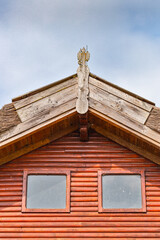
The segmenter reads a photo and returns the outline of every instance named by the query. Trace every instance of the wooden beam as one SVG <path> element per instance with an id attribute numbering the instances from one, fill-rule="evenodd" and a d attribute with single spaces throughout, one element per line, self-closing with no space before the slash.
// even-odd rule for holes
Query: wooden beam
<path id="1" fill-rule="evenodd" d="M 61 105 L 51 110 L 48 109 L 48 112 L 47 109 L 45 113 L 44 111 L 42 116 L 42 114 L 38 114 L 38 116 L 33 117 L 35 118 L 29 119 L 29 120 L 19 124 L 13 128 L 1 134 L 0 139 L 0 147 L 5 143 L 2 143 L 8 140 L 9 142 L 13 139 L 10 138 L 16 138 L 20 135 L 26 135 L 27 133 L 27 131 L 34 131 L 32 130 L 36 127 L 40 128 L 42 123 L 46 124 L 47 121 L 53 121 L 53 118 L 57 118 L 56 117 L 60 118 L 64 115 L 66 115 L 71 111 L 75 111 L 75 107 L 76 99 L 74 99 Z"/>
<path id="2" fill-rule="evenodd" d="M 36 91 L 34 95 L 30 95 L 25 97 L 26 98 L 18 99 L 16 102 L 14 99 L 13 103 L 16 109 L 17 110 L 21 108 L 23 108 L 28 105 L 36 102 L 52 95 L 65 90 L 69 87 L 71 87 L 77 84 L 77 76 L 66 81 L 64 81 L 58 84 L 54 85 L 49 88 L 43 90 L 43 87 L 40 92 Z"/>
<path id="3" fill-rule="evenodd" d="M 85 114 L 79 114 L 79 124 L 80 138 L 81 141 L 88 141 L 88 112 Z"/>
<path id="4" fill-rule="evenodd" d="M 118 96 L 116 96 L 108 92 L 107 92 L 100 88 L 91 84 L 89 86 L 90 93 L 89 98 L 89 103 L 91 98 L 92 99 L 102 104 L 107 107 L 112 108 L 110 109 L 121 114 L 124 116 L 134 120 L 143 124 L 145 123 L 149 115 L 149 112 L 135 105 L 134 104 L 127 101 Z"/>
<path id="5" fill-rule="evenodd" d="M 73 78 L 77 77 L 77 74 L 73 74 L 73 75 L 67 77 L 63 79 L 50 84 L 40 88 L 32 91 L 25 94 L 12 99 L 12 102 L 18 101 L 22 99 L 24 99 L 30 96 L 35 95 L 35 94 L 46 90 L 60 84 Z"/>
<path id="6" fill-rule="evenodd" d="M 123 93 L 124 98 L 125 98 L 129 99 L 127 100 L 133 102 L 133 97 L 134 99 L 135 106 L 137 101 L 138 106 L 140 104 L 142 106 L 146 108 L 144 104 L 145 103 L 141 103 L 137 100 L 139 100 L 148 104 L 151 105 L 150 107 L 155 106 L 155 103 L 152 102 L 144 98 L 143 98 L 140 96 L 129 91 L 114 84 L 105 80 L 105 79 L 99 77 L 92 73 L 89 74 L 89 75 L 91 78 L 89 78 L 89 83 L 91 83 L 92 79 L 91 80 L 92 77 L 94 81 L 95 79 L 97 83 L 96 82 L 96 86 L 98 82 L 100 88 L 105 89 L 108 91 L 108 90 L 106 89 L 110 89 L 109 91 L 114 91 L 116 96 L 118 96 L 118 91 L 120 91 L 121 96 Z M 112 88 L 108 87 L 111 86 Z M 146 107 L 148 108 L 150 106 Z M 125 96 L 126 93 L 126 98 Z"/>
<path id="7" fill-rule="evenodd" d="M 45 114 L 48 115 L 49 113 L 56 114 L 56 111 L 61 109 L 61 105 L 65 104 L 74 99 L 76 99 L 77 95 L 77 85 L 72 85 L 74 86 L 69 87 L 57 92 L 45 97 L 40 99 L 25 106 L 17 110 L 17 112 L 22 122 L 28 121 L 30 119 L 37 118 Z"/>
<path id="8" fill-rule="evenodd" d="M 126 117 L 120 113 L 109 107 L 95 100 L 90 98 L 89 104 L 91 109 L 96 112 L 99 112 L 99 116 L 103 115 L 107 118 L 112 119 L 123 127 L 124 127 L 128 128 L 130 132 L 136 132 L 144 138 L 148 139 L 152 144 L 153 141 L 155 145 L 156 143 L 160 148 L 160 136 L 158 132 L 154 131 L 145 125 L 134 120 Z"/>
<path id="9" fill-rule="evenodd" d="M 77 55 L 78 59 L 78 62 L 79 66 L 77 70 L 78 82 L 78 97 L 76 103 L 76 109 L 79 114 L 84 114 L 88 112 L 88 94 L 89 92 L 88 87 L 89 73 L 89 69 L 86 63 L 89 60 L 90 56 L 89 52 L 84 48 L 82 50 L 81 48 Z"/>

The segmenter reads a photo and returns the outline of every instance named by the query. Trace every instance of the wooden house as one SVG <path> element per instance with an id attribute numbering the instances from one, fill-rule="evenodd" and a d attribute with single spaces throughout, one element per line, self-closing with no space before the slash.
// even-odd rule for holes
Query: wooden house
<path id="1" fill-rule="evenodd" d="M 0 240 L 7 240 L 11 239 L 36 240 L 49 239 L 66 240 L 92 240 L 108 239 L 115 240 L 127 240 L 160 239 L 160 108 L 155 107 L 155 104 L 143 98 L 102 79 L 90 72 L 86 63 L 89 59 L 89 54 L 83 47 L 78 54 L 79 67 L 76 74 L 49 85 L 13 99 L 11 104 L 5 105 L 0 111 Z"/>

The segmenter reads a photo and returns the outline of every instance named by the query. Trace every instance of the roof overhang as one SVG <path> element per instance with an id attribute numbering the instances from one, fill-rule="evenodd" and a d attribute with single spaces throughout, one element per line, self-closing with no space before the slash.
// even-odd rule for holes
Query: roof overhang
<path id="1" fill-rule="evenodd" d="M 10 161 L 40 147 L 45 145 L 57 139 L 78 129 L 79 124 L 78 119 L 78 115 L 74 108 L 73 110 L 72 110 L 57 117 L 49 120 L 44 123 L 42 123 L 37 126 L 18 134 L 17 135 L 3 141 L 0 145 L 0 165 Z"/>
<path id="2" fill-rule="evenodd" d="M 75 109 L 72 110 L 57 117 L 49 120 L 44 123 L 42 123 L 37 126 L 22 133 L 16 135 L 11 138 L 7 139 L 0 144 L 0 164 L 2 164 L 12 160 L 39 147 L 43 146 L 48 143 L 74 131 L 79 129 L 79 116 Z M 123 124 L 89 107 L 88 117 L 89 115 L 89 126 L 93 129 L 99 133 L 124 146 L 145 157 L 158 164 L 160 164 L 160 143 L 152 139 L 151 135 L 143 135 L 135 130 L 123 125 Z"/>
<path id="3" fill-rule="evenodd" d="M 89 120 L 91 128 L 93 129 L 104 136 L 105 136 L 116 142 L 121 145 L 124 146 L 150 160 L 158 164 L 160 164 L 160 144 L 159 142 L 152 139 L 152 137 L 147 136 L 141 134 L 135 130 L 123 125 L 119 122 L 115 121 L 114 119 L 110 118 L 99 112 L 93 109 L 89 109 Z"/>
<path id="4" fill-rule="evenodd" d="M 13 100 L 13 104 L 21 122 L 0 134 L 0 164 L 8 162 L 20 156 L 74 131 L 79 129 L 79 115 L 76 110 L 77 88 L 77 75 L 75 74 L 60 81 L 14 99 Z M 160 124 L 160 118 L 156 115 L 160 116 L 160 109 L 154 108 L 154 103 L 151 102 L 102 79 L 90 73 L 89 76 L 89 91 L 88 104 L 89 108 L 88 113 L 88 126 L 101 134 L 126 147 L 160 165 L 160 135 L 159 128 L 152 128 L 154 116 L 158 119 L 157 126 Z M 150 126 L 146 124 L 151 115 Z M 157 109 L 155 114 L 153 109 Z"/>

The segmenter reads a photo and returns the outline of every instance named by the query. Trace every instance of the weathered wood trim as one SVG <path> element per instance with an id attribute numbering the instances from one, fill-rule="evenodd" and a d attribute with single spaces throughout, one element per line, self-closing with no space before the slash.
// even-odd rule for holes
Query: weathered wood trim
<path id="1" fill-rule="evenodd" d="M 104 116 L 111 118 L 123 126 L 128 128 L 131 132 L 133 131 L 138 133 L 142 135 L 143 138 L 147 137 L 150 142 L 154 141 L 156 145 L 157 143 L 157 146 L 160 146 L 160 137 L 159 133 L 156 132 L 151 129 L 145 125 L 142 124 L 137 122 L 132 119 L 126 117 L 119 113 L 115 111 L 111 108 L 107 106 L 105 106 L 101 103 L 96 101 L 96 100 L 90 98 L 89 105 L 90 105 L 90 109 L 92 109 L 102 114 L 104 114 Z"/>
<path id="2" fill-rule="evenodd" d="M 96 131 L 104 136 L 105 136 L 120 144 L 145 157 L 158 164 L 160 164 L 160 144 L 140 134 L 134 130 L 124 126 L 121 123 L 117 122 L 110 118 L 92 109 L 90 109 L 89 114 L 89 119 L 90 127 Z"/>
<path id="3" fill-rule="evenodd" d="M 104 105 L 104 106 L 109 107 L 115 111 L 118 112 L 126 117 L 137 121 L 144 124 L 149 115 L 149 112 L 135 105 L 130 103 L 130 102 L 124 100 L 118 96 L 118 97 L 108 92 L 107 92 L 100 88 L 91 84 L 89 85 L 90 93 L 90 98 L 88 99 L 93 99 L 99 102 Z"/>
<path id="4" fill-rule="evenodd" d="M 17 139 L 21 138 L 25 138 L 25 136 L 27 136 L 33 133 L 34 132 L 38 131 L 38 130 L 43 128 L 49 125 L 51 125 L 64 118 L 66 118 L 72 114 L 75 114 L 76 113 L 75 109 L 73 109 L 69 111 L 64 113 L 65 114 L 61 114 L 61 115 L 48 120 L 49 121 L 47 121 L 36 126 L 30 129 L 28 129 L 24 132 L 18 133 L 20 134 L 15 135 L 12 137 L 0 143 L 0 149 L 4 147 L 5 146 L 9 145 L 9 144 L 14 142 L 18 140 Z"/>
<path id="5" fill-rule="evenodd" d="M 160 108 L 156 107 L 154 107 L 151 112 L 146 122 L 146 126 L 147 126 L 152 129 L 160 133 Z"/>
<path id="6" fill-rule="evenodd" d="M 0 137 L 0 147 L 2 146 L 3 142 L 4 141 L 8 140 L 11 141 L 10 139 L 15 136 L 19 134 L 23 133 L 24 135 L 28 133 L 26 132 L 31 129 L 31 132 L 34 127 L 38 126 L 39 129 L 41 125 L 41 124 L 46 122 L 50 120 L 51 119 L 53 120 L 54 117 L 58 117 L 61 118 L 61 115 L 65 114 L 65 116 L 67 112 L 75 109 L 76 98 L 60 106 L 56 107 L 51 111 L 49 111 L 43 112 L 43 116 L 42 114 L 22 123 L 3 133 Z"/>
<path id="7" fill-rule="evenodd" d="M 54 140 L 55 140 L 61 137 L 78 129 L 79 125 L 79 121 L 77 112 L 74 112 L 76 111 L 68 113 L 66 117 L 65 115 L 59 119 L 57 118 L 53 120 L 49 121 L 45 124 L 41 124 L 38 128 L 35 128 L 30 131 L 26 132 L 26 133 L 11 139 L 8 141 L 4 142 L 0 149 L 0 165 L 21 156 L 22 155 L 47 144 Z"/>
<path id="8" fill-rule="evenodd" d="M 65 104 L 74 99 L 76 99 L 77 95 L 76 90 L 77 92 L 77 85 L 72 85 L 74 86 L 69 87 L 66 89 L 62 90 L 44 98 L 37 101 L 33 103 L 32 102 L 26 106 L 17 110 L 17 112 L 22 122 L 28 121 L 29 119 L 38 118 L 39 116 L 43 116 L 45 114 L 56 114 L 56 111 L 61 109 L 61 105 Z"/>
<path id="9" fill-rule="evenodd" d="M 107 80 L 104 79 L 99 77 L 92 73 L 88 74 L 91 75 L 89 76 L 100 81 L 106 85 L 106 84 L 112 86 L 112 87 L 117 89 L 123 92 L 128 94 L 129 95 L 134 97 L 135 98 L 145 102 L 151 105 L 155 106 L 155 103 L 152 102 L 142 97 L 127 90 L 116 85 L 112 83 L 107 81 Z"/>
<path id="10" fill-rule="evenodd" d="M 23 99 L 18 100 L 13 102 L 14 105 L 17 110 L 26 106 L 30 104 L 32 104 L 40 100 L 50 96 L 54 94 L 54 95 L 59 92 L 61 92 L 65 90 L 67 90 L 67 88 L 74 86 L 77 84 L 77 77 L 73 78 L 72 78 L 67 81 L 65 81 L 48 89 L 45 90 L 34 94 L 34 95 L 29 96 Z"/>
<path id="11" fill-rule="evenodd" d="M 12 99 L 13 102 L 18 101 L 20 100 L 36 94 L 37 93 L 44 91 L 50 88 L 60 84 L 70 79 L 77 77 L 77 74 L 74 74 L 72 75 L 60 80 L 45 86 L 37 89 L 33 91 L 31 91 L 25 94 Z"/>
<path id="12" fill-rule="evenodd" d="M 76 109 L 79 114 L 83 114 L 87 113 L 88 109 L 88 94 L 89 92 L 88 87 L 89 73 L 90 71 L 86 63 L 89 60 L 90 56 L 89 52 L 84 48 L 82 50 L 81 48 L 77 55 L 78 61 L 79 66 L 77 70 L 78 82 L 78 97 L 76 103 Z"/>
<path id="13" fill-rule="evenodd" d="M 85 114 L 79 114 L 79 124 L 80 138 L 81 141 L 88 141 L 89 136 L 88 135 L 88 112 Z"/>

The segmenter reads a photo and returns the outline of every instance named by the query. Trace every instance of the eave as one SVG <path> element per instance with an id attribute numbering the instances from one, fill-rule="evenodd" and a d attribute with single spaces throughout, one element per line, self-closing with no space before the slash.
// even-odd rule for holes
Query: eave
<path id="1" fill-rule="evenodd" d="M 40 124 L 37 126 L 24 132 L 10 138 L 0 143 L 0 165 L 6 163 L 31 151 L 47 144 L 57 139 L 78 129 L 78 115 L 74 108 L 73 110 L 72 110 L 57 117 L 49 120 L 44 123 Z"/>
<path id="2" fill-rule="evenodd" d="M 99 112 L 93 109 L 89 109 L 89 115 L 90 127 L 99 133 L 108 138 L 109 138 L 114 141 L 123 146 L 128 148 L 133 151 L 150 160 L 158 164 L 160 164 L 160 142 L 154 140 L 148 136 L 143 135 L 133 129 L 129 128 L 130 127 L 125 126 L 119 122 L 115 121 L 114 119 L 110 118 Z"/>

